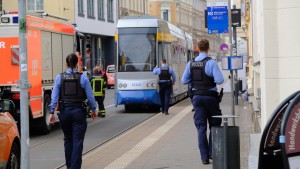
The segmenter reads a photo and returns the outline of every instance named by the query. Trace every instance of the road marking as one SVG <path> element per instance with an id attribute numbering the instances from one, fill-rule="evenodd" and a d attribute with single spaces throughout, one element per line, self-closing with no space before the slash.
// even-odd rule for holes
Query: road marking
<path id="1" fill-rule="evenodd" d="M 173 127 L 182 119 L 189 113 L 191 112 L 191 105 L 184 109 L 172 118 L 169 120 L 163 125 L 158 128 L 132 148 L 121 156 L 108 165 L 105 169 L 124 169 L 136 159 L 145 151 L 149 148 L 163 136 Z"/>
<path id="2" fill-rule="evenodd" d="M 111 104 L 111 105 L 104 107 L 106 108 L 114 106 L 114 104 Z"/>

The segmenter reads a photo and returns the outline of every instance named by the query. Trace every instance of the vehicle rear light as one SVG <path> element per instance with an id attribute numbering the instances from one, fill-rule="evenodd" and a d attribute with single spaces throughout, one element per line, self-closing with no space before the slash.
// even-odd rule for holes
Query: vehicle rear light
<path id="1" fill-rule="evenodd" d="M 21 99 L 20 98 L 20 93 L 15 93 L 12 95 L 12 99 L 17 100 Z"/>

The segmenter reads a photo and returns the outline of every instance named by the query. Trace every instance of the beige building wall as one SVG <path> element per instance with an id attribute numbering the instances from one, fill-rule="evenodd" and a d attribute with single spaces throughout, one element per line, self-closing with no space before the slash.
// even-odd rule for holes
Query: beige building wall
<path id="1" fill-rule="evenodd" d="M 256 68 L 261 71 L 256 71 L 256 75 L 254 78 L 254 85 L 260 83 L 261 89 L 261 101 L 262 129 L 263 129 L 270 116 L 281 101 L 282 102 L 286 97 L 299 90 L 300 82 L 300 71 L 299 67 L 300 63 L 300 50 L 299 46 L 300 42 L 300 32 L 298 28 L 300 27 L 300 20 L 295 18 L 300 15 L 300 1 L 288 0 L 283 1 L 281 0 L 255 0 L 253 6 L 255 8 L 254 13 L 254 46 L 252 46 L 258 50 L 254 50 L 253 57 L 257 64 Z"/>
<path id="2" fill-rule="evenodd" d="M 44 12 L 47 13 L 61 17 L 70 19 L 67 21 L 70 23 L 74 23 L 74 0 L 44 0 Z M 18 0 L 4 0 L 3 3 L 3 10 L 8 11 L 18 11 Z"/>
<path id="3" fill-rule="evenodd" d="M 3 7 L 3 10 L 7 11 L 5 12 L 18 11 L 18 0 L 4 0 L 2 1 L 3 5 L 2 3 Z"/>
<path id="4" fill-rule="evenodd" d="M 63 17 L 69 19 L 68 22 L 70 23 L 74 23 L 75 17 L 74 19 L 75 14 L 74 7 L 75 7 L 74 0 L 44 0 L 44 12 L 58 16 Z"/>
<path id="5" fill-rule="evenodd" d="M 149 4 L 149 15 L 154 16 L 158 16 L 156 17 L 160 18 L 161 8 L 160 2 L 154 1 L 150 1 Z M 175 21 L 175 18 L 174 19 Z"/>
<path id="6" fill-rule="evenodd" d="M 118 18 L 122 19 L 125 16 L 131 16 L 148 15 L 149 13 L 149 4 L 148 0 L 118 0 L 119 5 Z"/>

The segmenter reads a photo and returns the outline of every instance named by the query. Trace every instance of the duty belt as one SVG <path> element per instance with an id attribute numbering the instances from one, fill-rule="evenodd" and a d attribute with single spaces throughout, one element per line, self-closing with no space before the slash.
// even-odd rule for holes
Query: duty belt
<path id="1" fill-rule="evenodd" d="M 218 99 L 219 95 L 217 91 L 209 90 L 193 90 L 192 93 L 194 95 L 209 96 L 217 97 Z"/>
<path id="2" fill-rule="evenodd" d="M 160 82 L 157 84 L 162 85 L 172 85 L 172 81 L 167 81 L 163 82 Z"/>
<path id="3" fill-rule="evenodd" d="M 67 107 L 81 108 L 85 108 L 87 105 L 86 103 L 82 101 L 83 102 L 66 102 L 60 101 L 59 104 L 59 110 L 63 110 Z"/>

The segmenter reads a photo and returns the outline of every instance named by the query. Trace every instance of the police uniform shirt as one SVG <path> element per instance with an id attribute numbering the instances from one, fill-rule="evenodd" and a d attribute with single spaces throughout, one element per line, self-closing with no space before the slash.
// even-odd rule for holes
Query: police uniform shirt
<path id="1" fill-rule="evenodd" d="M 95 111 L 96 113 L 96 104 L 92 90 L 89 80 L 86 74 L 84 72 L 81 76 L 80 83 L 82 88 L 84 89 L 87 96 L 88 101 L 94 113 Z M 61 83 L 61 76 L 59 73 L 56 77 L 54 84 L 52 93 L 51 98 L 50 108 L 50 112 L 54 112 L 54 111 L 56 107 L 56 103 L 58 102 L 59 98 L 59 94 Z M 65 72 L 69 74 L 73 72 L 75 73 L 77 72 L 77 70 L 73 70 L 70 68 L 68 68 Z"/>
<path id="2" fill-rule="evenodd" d="M 222 73 L 216 61 L 212 59 L 211 59 L 207 61 L 205 67 L 205 72 L 207 76 L 212 77 L 214 78 L 214 82 L 217 84 L 221 84 L 224 82 L 224 78 Z M 187 64 L 181 80 L 182 83 L 185 84 L 190 84 L 192 79 L 190 69 L 190 62 L 192 61 L 189 61 L 188 64 Z M 208 57 L 207 53 L 200 53 L 195 59 L 195 61 L 201 61 L 207 57 Z M 217 91 L 217 87 L 213 87 L 215 88 L 209 89 L 212 90 Z"/>
<path id="3" fill-rule="evenodd" d="M 175 83 L 176 81 L 176 75 L 174 71 L 170 66 L 169 68 L 169 73 L 171 74 L 172 78 L 172 82 Z M 161 69 L 157 67 L 153 69 L 153 74 L 155 75 L 159 75 L 161 73 Z M 167 67 L 166 64 L 162 64 L 161 67 Z M 160 82 L 166 82 L 166 80 L 160 80 Z"/>

